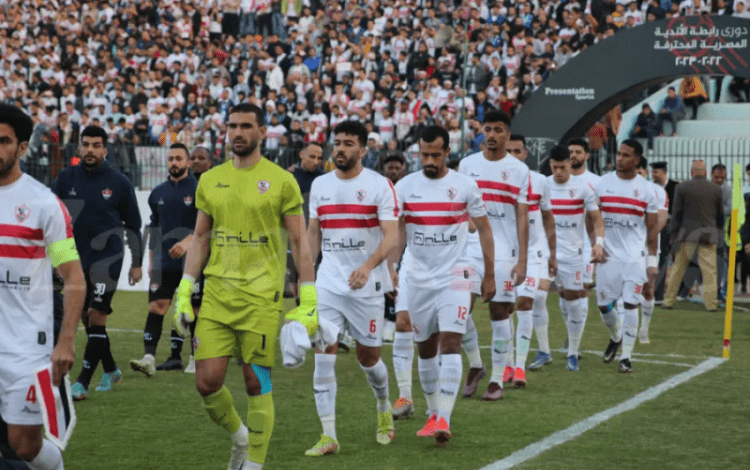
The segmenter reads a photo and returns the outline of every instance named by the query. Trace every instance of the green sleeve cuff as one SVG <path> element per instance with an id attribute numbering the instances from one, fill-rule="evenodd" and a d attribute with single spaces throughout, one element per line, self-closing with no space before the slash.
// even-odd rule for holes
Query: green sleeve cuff
<path id="1" fill-rule="evenodd" d="M 52 265 L 55 268 L 65 263 L 79 259 L 79 255 L 76 248 L 75 242 L 72 237 L 52 243 L 48 249 Z"/>

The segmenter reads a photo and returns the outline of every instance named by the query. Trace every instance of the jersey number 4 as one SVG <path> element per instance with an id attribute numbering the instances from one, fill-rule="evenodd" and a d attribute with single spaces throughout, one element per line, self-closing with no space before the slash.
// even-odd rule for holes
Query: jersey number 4
<path id="1" fill-rule="evenodd" d="M 37 400 L 36 395 L 36 390 L 35 385 L 31 385 L 28 390 L 26 397 L 26 401 L 31 403 L 32 404 L 36 404 Z"/>

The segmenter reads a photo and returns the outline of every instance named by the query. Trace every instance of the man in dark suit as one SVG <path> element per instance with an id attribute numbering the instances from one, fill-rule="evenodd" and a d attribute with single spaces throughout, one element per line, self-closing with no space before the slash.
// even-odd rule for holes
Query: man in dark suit
<path id="1" fill-rule="evenodd" d="M 655 303 L 660 304 L 663 302 L 671 243 L 669 238 L 670 222 L 668 218 L 667 224 L 660 234 L 660 247 L 659 274 L 657 278 L 655 293 Z M 664 188 L 668 197 L 668 217 L 671 216 L 675 191 L 678 182 L 672 179 L 668 178 L 667 169 L 667 162 L 655 162 L 651 164 L 652 170 L 651 174 L 653 182 Z"/>
<path id="2" fill-rule="evenodd" d="M 663 305 L 667 310 L 672 308 L 686 267 L 697 250 L 700 269 L 703 280 L 703 297 L 707 311 L 717 311 L 717 297 L 716 248 L 722 232 L 723 222 L 723 200 L 721 188 L 708 180 L 706 166 L 704 160 L 695 160 L 691 166 L 691 179 L 676 186 L 672 209 L 672 218 L 670 228 L 670 239 L 677 244 L 674 263 L 671 273 Z"/>

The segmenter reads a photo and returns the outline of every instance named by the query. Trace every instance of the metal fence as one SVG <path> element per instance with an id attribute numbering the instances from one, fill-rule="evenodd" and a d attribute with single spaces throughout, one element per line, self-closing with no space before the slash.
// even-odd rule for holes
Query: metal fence
<path id="1" fill-rule="evenodd" d="M 705 160 L 709 173 L 713 165 L 721 163 L 727 167 L 727 180 L 732 181 L 733 166 L 736 162 L 740 163 L 742 173 L 750 160 L 750 136 L 746 137 L 718 137 L 714 138 L 682 137 L 655 137 L 653 151 L 648 155 L 649 162 L 660 161 L 666 161 L 668 165 L 668 170 L 670 177 L 676 180 L 690 180 L 690 167 L 694 159 Z"/>
<path id="2" fill-rule="evenodd" d="M 150 190 L 165 180 L 168 176 L 167 163 L 168 148 L 163 146 L 136 146 L 131 144 L 117 143 L 107 144 L 108 153 L 106 159 L 111 166 L 126 175 L 131 180 L 136 190 Z M 51 186 L 62 169 L 76 164 L 80 156 L 78 152 L 78 146 L 72 143 L 61 145 L 51 142 L 43 141 L 37 145 L 31 147 L 23 159 L 24 171 L 46 185 Z M 299 150 L 286 147 L 282 147 L 272 150 L 264 150 L 264 156 L 283 167 L 287 168 L 299 162 Z M 217 147 L 211 152 L 214 166 L 224 161 L 225 150 L 221 147 Z"/>

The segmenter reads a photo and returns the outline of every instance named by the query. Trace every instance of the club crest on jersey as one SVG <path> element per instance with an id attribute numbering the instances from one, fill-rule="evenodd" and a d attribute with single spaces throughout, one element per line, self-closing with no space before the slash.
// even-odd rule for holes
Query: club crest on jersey
<path id="1" fill-rule="evenodd" d="M 158 290 L 159 286 L 160 285 L 156 283 L 152 283 L 150 286 L 151 293 L 152 292 L 156 292 Z"/>
<path id="2" fill-rule="evenodd" d="M 640 196 L 640 190 L 638 189 L 634 189 L 633 193 L 636 198 Z"/>
<path id="3" fill-rule="evenodd" d="M 575 197 L 576 191 L 575 189 L 569 189 L 569 195 L 571 198 Z"/>
<path id="4" fill-rule="evenodd" d="M 501 171 L 501 176 L 503 180 L 503 181 L 507 181 L 510 176 L 510 172 L 506 170 L 502 170 L 504 171 Z"/>
<path id="5" fill-rule="evenodd" d="M 453 200 L 457 195 L 457 189 L 456 189 L 452 187 L 448 189 L 447 192 L 449 199 Z"/>
<path id="6" fill-rule="evenodd" d="M 363 202 L 366 197 L 367 194 L 365 190 L 363 189 L 361 189 L 356 192 L 356 198 L 359 203 Z"/>
<path id="7" fill-rule="evenodd" d="M 107 188 L 106 187 L 103 191 L 102 189 L 102 195 L 105 200 L 109 200 L 113 193 L 111 189 Z"/>
<path id="8" fill-rule="evenodd" d="M 270 188 L 270 182 L 266 180 L 261 180 L 259 181 L 258 182 L 258 189 L 260 193 L 261 194 L 265 194 Z"/>
<path id="9" fill-rule="evenodd" d="M 190 196 L 185 196 L 183 200 L 185 205 L 188 206 L 189 206 L 192 204 L 193 200 L 194 199 Z"/>
<path id="10" fill-rule="evenodd" d="M 14 214 L 17 222 L 21 223 L 28 219 L 30 215 L 31 211 L 25 204 L 21 204 L 23 205 L 16 206 L 14 210 Z"/>

